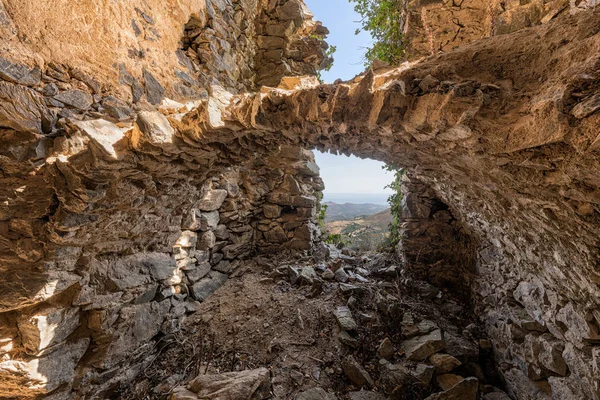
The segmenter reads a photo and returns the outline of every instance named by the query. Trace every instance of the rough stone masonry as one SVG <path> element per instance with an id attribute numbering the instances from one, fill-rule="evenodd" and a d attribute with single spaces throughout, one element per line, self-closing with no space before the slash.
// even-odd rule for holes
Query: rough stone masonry
<path id="1" fill-rule="evenodd" d="M 511 395 L 517 399 L 600 399 L 600 236 L 600 100 L 600 12 L 592 2 L 473 2 L 408 5 L 405 25 L 412 61 L 396 69 L 377 67 L 349 82 L 320 86 L 311 75 L 332 61 L 325 58 L 325 30 L 300 0 L 234 1 L 229 0 L 96 2 L 94 6 L 57 0 L 42 5 L 24 1 L 0 1 L 0 183 L 0 389 L 5 396 L 93 397 L 95 389 L 133 378 L 153 349 L 155 335 L 172 331 L 252 254 L 286 249 L 310 251 L 319 234 L 313 219 L 322 185 L 310 148 L 324 149 L 367 157 L 407 167 L 405 237 L 400 249 L 409 264 L 426 278 L 468 292 L 495 348 L 496 360 Z M 457 28 L 450 39 L 445 25 L 450 19 Z"/>

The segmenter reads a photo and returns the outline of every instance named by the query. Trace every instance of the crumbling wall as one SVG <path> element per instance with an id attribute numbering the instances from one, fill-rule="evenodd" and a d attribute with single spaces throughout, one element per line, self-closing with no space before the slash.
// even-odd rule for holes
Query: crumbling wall
<path id="1" fill-rule="evenodd" d="M 562 14 L 546 24 L 483 40 L 400 68 L 368 73 L 349 82 L 321 86 L 312 78 L 283 79 L 279 87 L 248 94 L 226 70 L 212 70 L 210 59 L 181 57 L 186 39 L 164 43 L 150 29 L 160 16 L 122 4 L 128 26 L 133 15 L 145 20 L 144 52 L 129 52 L 129 36 L 121 42 L 104 31 L 95 39 L 120 51 L 103 62 L 96 53 L 87 62 L 79 49 L 52 58 L 40 37 L 58 44 L 57 31 L 22 36 L 30 17 L 35 32 L 40 27 L 32 10 L 3 1 L 3 28 L 14 33 L 2 39 L 15 48 L 0 63 L 0 225 L 1 387 L 10 395 L 26 386 L 31 396 L 52 391 L 56 397 L 99 393 L 103 397 L 143 369 L 161 336 L 173 331 L 188 312 L 240 267 L 239 259 L 255 250 L 305 249 L 318 232 L 310 221 L 321 185 L 311 155 L 301 148 L 330 149 L 408 167 L 418 204 L 439 205 L 417 217 L 433 231 L 469 236 L 451 243 L 472 243 L 476 248 L 460 267 L 472 273 L 473 302 L 490 335 L 507 385 L 516 398 L 574 397 L 598 399 L 598 332 L 600 328 L 598 274 L 600 103 L 597 95 L 600 46 L 598 9 L 575 15 Z M 308 71 L 325 61 L 320 50 L 311 50 L 298 59 L 292 43 L 314 43 L 290 37 L 283 50 L 282 70 Z M 220 56 L 227 47 L 215 29 L 218 9 L 222 20 L 235 22 L 236 8 L 226 0 L 213 3 L 213 25 L 202 28 Z M 174 18 L 180 39 L 185 25 L 200 18 L 201 5 Z M 255 60 L 269 58 L 258 53 L 240 58 L 250 70 L 261 71 Z M 297 1 L 268 3 L 277 8 L 304 10 Z M 444 273 L 445 248 L 436 245 L 433 253 Z M 265 26 L 285 20 L 277 10 L 270 13 Z M 177 68 L 193 78 L 169 78 Z M 425 235 L 418 234 L 416 242 L 434 243 Z M 201 72 L 220 79 L 203 82 Z M 187 89 L 177 95 L 176 82 Z M 200 97 L 185 103 L 184 96 Z"/>
<path id="2" fill-rule="evenodd" d="M 334 85 L 301 86 L 295 91 L 275 89 L 259 95 L 240 98 L 222 113 L 224 128 L 208 128 L 212 136 L 240 128 L 250 136 L 267 132 L 305 145 L 340 151 L 404 166 L 425 189 L 423 200 L 447 205 L 455 222 L 444 225 L 421 217 L 434 235 L 422 235 L 415 245 L 435 243 L 435 231 L 466 233 L 475 248 L 462 262 L 473 275 L 454 278 L 472 282 L 472 300 L 491 338 L 508 387 L 515 398 L 598 398 L 600 388 L 594 374 L 597 369 L 597 343 L 600 326 L 597 311 L 600 293 L 597 286 L 598 252 L 598 179 L 597 172 L 599 135 L 598 126 L 598 9 L 586 13 L 564 14 L 547 24 L 474 43 L 451 52 L 395 69 L 367 73 L 351 82 Z M 433 254 L 423 254 L 440 258 L 440 246 L 435 246 Z M 438 272 L 454 271 L 441 263 Z M 418 254 L 419 248 L 409 248 L 409 253 Z"/>
<path id="3" fill-rule="evenodd" d="M 401 238 L 398 250 L 409 268 L 426 280 L 431 282 L 440 287 L 447 287 L 455 293 L 460 295 L 466 300 L 470 300 L 470 291 L 474 278 L 475 270 L 476 246 L 475 239 L 468 234 L 461 222 L 456 219 L 446 203 L 440 200 L 430 186 L 409 175 L 403 175 L 401 188 L 403 195 L 400 234 Z"/>
<path id="4" fill-rule="evenodd" d="M 100 8 L 106 6 L 85 29 L 107 23 L 94 44 L 84 35 L 76 42 L 71 29 L 59 24 L 42 28 L 26 4 L 18 10 L 8 1 L 5 28 L 23 29 L 24 18 L 35 24 L 30 42 L 6 36 L 12 51 L 0 59 L 0 199 L 0 252 L 2 259 L 0 291 L 0 396 L 32 396 L 40 394 L 110 397 L 111 392 L 140 372 L 153 355 L 162 336 L 177 331 L 184 318 L 233 274 L 243 273 L 242 260 L 259 251 L 309 250 L 320 233 L 310 219 L 316 214 L 317 192 L 324 189 L 312 153 L 297 146 L 283 146 L 259 140 L 218 141 L 182 149 L 187 140 L 176 133 L 184 116 L 212 95 L 245 92 L 255 87 L 257 71 L 268 63 L 260 47 L 267 30 L 278 29 L 276 52 L 296 51 L 291 68 L 269 77 L 276 84 L 285 75 L 312 72 L 325 60 L 321 41 L 307 35 L 326 32 L 300 2 L 210 1 L 171 8 L 180 11 L 164 14 L 163 4 L 95 4 Z M 102 51 L 105 39 L 117 43 L 110 28 L 123 32 L 123 42 L 106 54 L 94 53 L 83 61 L 79 46 Z M 54 56 L 40 50 L 38 40 L 54 41 L 61 37 L 69 49 Z M 73 11 L 81 18 L 88 18 L 90 10 L 78 4 Z M 118 13 L 118 19 L 109 22 L 103 11 Z M 45 16 L 49 22 L 58 19 L 56 11 Z M 21 56 L 12 53 L 14 47 L 24 50 Z M 30 54 L 36 65 L 26 63 Z"/>
<path id="5" fill-rule="evenodd" d="M 542 0 L 484 0 L 420 1 L 406 0 L 403 4 L 402 16 L 403 22 L 405 50 L 407 58 L 412 59 L 435 54 L 439 52 L 446 52 L 474 41 L 493 36 L 507 34 L 525 28 L 547 23 L 562 13 L 577 13 L 595 5 L 596 1 Z"/>

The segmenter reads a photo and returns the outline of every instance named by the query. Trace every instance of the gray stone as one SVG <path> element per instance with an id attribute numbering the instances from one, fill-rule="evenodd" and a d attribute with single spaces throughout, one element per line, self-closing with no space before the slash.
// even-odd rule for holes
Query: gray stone
<path id="1" fill-rule="evenodd" d="M 334 276 L 336 281 L 344 283 L 348 282 L 348 281 L 350 278 L 348 274 L 346 272 L 343 267 L 341 267 L 336 271 Z"/>
<path id="2" fill-rule="evenodd" d="M 230 235 L 226 225 L 222 224 L 221 225 L 217 225 L 217 226 L 214 231 L 215 235 L 216 236 L 218 240 L 225 240 L 229 239 Z M 210 227 L 212 223 L 208 222 L 207 221 L 207 226 Z"/>
<path id="3" fill-rule="evenodd" d="M 57 349 L 45 357 L 31 359 L 27 361 L 11 360 L 0 362 L 0 371 L 16 373 L 24 377 L 33 384 L 41 385 L 45 391 L 50 392 L 67 383 L 71 383 L 75 374 L 76 365 L 86 352 L 90 342 L 90 338 L 85 338 L 72 343 L 63 344 Z"/>
<path id="4" fill-rule="evenodd" d="M 208 231 L 203 233 L 198 244 L 198 249 L 202 250 L 206 250 L 211 249 L 215 246 L 216 242 L 216 237 L 213 231 Z"/>
<path id="5" fill-rule="evenodd" d="M 527 331 L 533 331 L 544 332 L 548 329 L 543 325 L 530 316 L 528 312 L 523 308 L 517 307 L 510 308 L 510 313 L 511 319 L 523 329 Z"/>
<path id="6" fill-rule="evenodd" d="M 196 398 L 206 399 L 223 400 L 245 399 L 252 400 L 262 400 L 270 398 L 270 393 L 271 387 L 269 370 L 265 368 L 260 368 L 253 370 L 247 370 L 239 372 L 230 372 L 212 375 L 210 374 L 200 374 L 186 385 L 189 391 L 196 393 Z"/>
<path id="7" fill-rule="evenodd" d="M 357 339 L 353 338 L 347 331 L 343 330 L 338 335 L 338 339 L 341 343 L 346 345 L 352 348 L 358 348 L 359 343 Z"/>
<path id="8" fill-rule="evenodd" d="M 33 314 L 22 314 L 18 319 L 18 328 L 21 334 L 22 343 L 29 354 L 37 354 L 42 350 L 60 343 L 66 339 L 79 325 L 79 316 L 80 310 L 77 308 L 61 308 L 51 307 L 37 311 Z"/>
<path id="9" fill-rule="evenodd" d="M 309 266 L 305 266 L 301 268 L 300 272 L 299 277 L 298 277 L 301 284 L 312 285 L 313 281 L 317 279 L 317 275 L 313 267 Z"/>
<path id="10" fill-rule="evenodd" d="M 287 271 L 289 279 L 292 284 L 296 284 L 300 276 L 300 267 L 290 265 L 287 267 Z"/>
<path id="11" fill-rule="evenodd" d="M 553 340 L 549 337 L 544 337 L 544 334 L 540 339 L 540 346 L 538 350 L 538 360 L 543 367 L 561 376 L 567 375 L 568 367 L 561 353 L 564 351 L 564 346 L 556 341 Z"/>
<path id="12" fill-rule="evenodd" d="M 130 86 L 131 88 L 133 102 L 136 103 L 140 101 L 143 94 L 144 90 L 142 86 L 136 78 L 132 76 L 130 72 L 126 68 L 123 64 L 119 64 L 119 83 L 121 84 Z"/>
<path id="13" fill-rule="evenodd" d="M 231 260 L 237 258 L 243 257 L 251 252 L 253 247 L 251 242 L 241 242 L 239 243 L 230 245 L 223 247 L 222 252 L 225 258 Z"/>
<path id="14" fill-rule="evenodd" d="M 385 398 L 382 394 L 375 392 L 360 390 L 362 391 L 353 392 L 349 392 L 348 394 L 349 400 L 385 400 Z"/>
<path id="15" fill-rule="evenodd" d="M 210 212 L 196 213 L 197 219 L 197 224 L 198 228 L 202 231 L 212 230 L 217 228 L 220 220 L 219 212 L 215 210 L 215 211 Z M 222 230 L 220 234 L 220 239 L 226 239 Z M 226 232 L 226 228 L 224 225 L 223 227 Z"/>
<path id="16" fill-rule="evenodd" d="M 294 196 L 293 195 L 292 200 L 290 205 L 295 207 L 310 208 L 315 207 L 317 202 L 316 197 L 312 196 L 308 196 L 300 195 L 298 196 Z"/>
<path id="17" fill-rule="evenodd" d="M 550 386 L 547 381 L 540 381 L 536 382 L 529 379 L 519 368 L 514 368 L 504 372 L 504 374 L 508 391 L 513 395 L 518 393 L 519 398 L 527 400 L 548 400 L 552 399 L 552 391 Z"/>
<path id="18" fill-rule="evenodd" d="M 234 265 L 229 261 L 221 261 L 216 265 L 212 268 L 216 271 L 229 275 L 233 272 L 233 269 Z"/>
<path id="19" fill-rule="evenodd" d="M 352 383 L 359 387 L 367 386 L 368 387 L 372 387 L 374 383 L 368 372 L 358 363 L 351 354 L 343 359 L 342 364 L 342 368 L 345 374 Z"/>
<path id="20" fill-rule="evenodd" d="M 338 306 L 334 312 L 334 314 L 341 329 L 347 331 L 355 331 L 358 326 L 352 315 L 351 311 L 348 307 L 344 306 Z"/>
<path id="21" fill-rule="evenodd" d="M 187 276 L 191 283 L 194 283 L 205 277 L 210 271 L 211 267 L 210 263 L 206 262 L 204 262 L 199 264 L 193 268 L 185 272 L 186 276 Z"/>
<path id="22" fill-rule="evenodd" d="M 395 352 L 394 350 L 394 346 L 390 339 L 386 337 L 380 344 L 377 350 L 377 357 L 384 359 L 389 359 L 393 358 Z"/>
<path id="23" fill-rule="evenodd" d="M 477 378 L 470 377 L 463 380 L 444 392 L 434 394 L 426 398 L 426 400 L 476 400 L 477 398 L 478 385 L 479 385 Z"/>
<path id="24" fill-rule="evenodd" d="M 109 283 L 119 290 L 124 290 L 144 285 L 150 283 L 154 280 L 158 281 L 171 278 L 177 267 L 175 260 L 167 254 L 163 253 L 138 253 L 133 255 L 106 259 L 101 261 L 93 260 L 90 264 L 91 270 L 102 274 Z"/>
<path id="25" fill-rule="evenodd" d="M 27 65 L 14 63 L 4 57 L 0 57 L 0 78 L 9 82 L 27 86 L 35 86 L 39 84 L 41 80 L 41 72 L 39 68 L 35 67 L 31 70 Z"/>
<path id="26" fill-rule="evenodd" d="M 126 103 L 112 96 L 106 96 L 102 101 L 102 106 L 107 114 L 115 120 L 120 121 L 126 120 L 130 118 L 133 111 Z"/>
<path id="27" fill-rule="evenodd" d="M 445 348 L 447 353 L 457 358 L 464 363 L 470 360 L 477 360 L 479 356 L 479 343 L 461 336 L 446 333 L 444 336 L 444 340 L 446 344 Z"/>
<path id="28" fill-rule="evenodd" d="M 434 354 L 430 356 L 429 360 L 435 368 L 436 374 L 445 374 L 451 371 L 462 364 L 459 360 L 452 356 L 448 354 L 443 354 L 437 353 L 439 354 Z"/>
<path id="29" fill-rule="evenodd" d="M 299 393 L 293 398 L 296 400 L 337 400 L 336 396 L 327 392 L 321 388 L 313 388 Z"/>
<path id="30" fill-rule="evenodd" d="M 442 339 L 441 330 L 436 330 L 426 335 L 415 337 L 407 340 L 402 343 L 402 346 L 408 358 L 415 361 L 422 361 L 433 354 L 443 349 L 446 344 Z"/>
<path id="31" fill-rule="evenodd" d="M 198 204 L 198 208 L 203 211 L 214 211 L 219 209 L 225 200 L 228 194 L 226 190 L 222 189 L 217 189 L 213 190 L 209 190 L 203 197 Z"/>
<path id="32" fill-rule="evenodd" d="M 215 271 L 211 271 L 208 275 L 208 277 L 202 279 L 198 282 L 191 286 L 190 290 L 193 297 L 200 302 L 204 301 L 213 293 L 226 282 L 228 278 L 227 275 Z"/>
<path id="33" fill-rule="evenodd" d="M 143 75 L 145 83 L 145 89 L 146 97 L 149 103 L 156 105 L 160 104 L 164 96 L 165 91 L 161 84 L 157 81 L 151 73 L 144 69 L 143 71 Z"/>
<path id="34" fill-rule="evenodd" d="M 43 133 L 51 131 L 56 119 L 50 112 L 44 103 L 43 98 L 36 92 L 28 88 L 5 82 L 0 81 L 0 127 L 9 128 L 21 132 Z"/>
<path id="35" fill-rule="evenodd" d="M 322 277 L 323 279 L 328 280 L 332 280 L 335 278 L 335 274 L 331 269 L 327 269 L 323 272 Z"/>
<path id="36" fill-rule="evenodd" d="M 71 89 L 57 94 L 54 99 L 59 101 L 67 105 L 82 111 L 85 111 L 89 109 L 93 103 L 93 97 L 89 93 L 76 89 Z"/>
<path id="37" fill-rule="evenodd" d="M 299 173 L 305 176 L 311 177 L 315 177 L 319 176 L 320 170 L 320 169 L 317 164 L 311 161 L 306 161 L 299 163 L 295 164 L 295 168 L 297 169 Z"/>
<path id="38" fill-rule="evenodd" d="M 341 292 L 345 294 L 359 292 L 363 292 L 364 290 L 362 287 L 350 284 L 342 283 L 339 284 L 340 290 Z"/>
<path id="39" fill-rule="evenodd" d="M 432 366 L 424 364 L 418 364 L 413 372 L 412 370 L 411 373 L 414 377 L 418 379 L 426 385 L 429 385 L 433 377 L 435 370 L 436 369 Z"/>
<path id="40" fill-rule="evenodd" d="M 409 373 L 408 369 L 403 364 L 392 364 L 380 361 L 381 365 L 380 374 L 380 385 L 382 390 L 392 398 L 401 398 L 402 395 L 408 392 L 417 394 L 423 386 L 423 383 Z"/>
<path id="41" fill-rule="evenodd" d="M 149 288 L 139 295 L 137 296 L 133 302 L 135 305 L 147 303 L 151 301 L 155 298 L 160 285 L 157 283 L 158 284 L 153 284 L 149 286 Z"/>
<path id="42" fill-rule="evenodd" d="M 486 394 L 483 396 L 483 400 L 511 400 L 511 399 L 506 393 L 502 392 L 495 391 Z"/>
<path id="43" fill-rule="evenodd" d="M 569 302 L 566 306 L 560 309 L 556 316 L 556 319 L 564 324 L 568 329 L 568 335 L 578 340 L 600 340 L 600 335 L 597 328 L 585 319 L 582 314 L 574 306 L 572 302 Z"/>
<path id="44" fill-rule="evenodd" d="M 435 322 L 428 320 L 423 320 L 416 324 L 418 330 L 420 334 L 426 334 L 431 332 L 437 329 L 439 329 L 439 327 Z"/>

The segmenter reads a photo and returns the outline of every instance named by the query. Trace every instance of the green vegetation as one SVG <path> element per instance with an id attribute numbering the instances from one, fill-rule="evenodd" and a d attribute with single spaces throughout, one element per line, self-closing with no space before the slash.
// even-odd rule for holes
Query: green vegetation
<path id="1" fill-rule="evenodd" d="M 328 205 L 323 205 L 319 202 L 321 201 L 320 199 L 318 204 L 317 211 L 317 221 L 322 231 L 324 231 L 325 227 L 325 222 Z M 321 193 L 321 197 L 322 199 L 322 195 Z"/>
<path id="2" fill-rule="evenodd" d="M 402 13 L 402 8 L 406 5 L 406 0 L 349 0 L 351 3 L 355 3 L 354 9 L 361 17 L 360 23 L 362 27 L 356 30 L 356 35 L 363 31 L 370 33 L 374 40 L 374 44 L 367 49 L 365 56 L 365 64 L 367 67 L 376 59 L 384 61 L 392 65 L 398 65 L 402 60 L 404 53 Z"/>
<path id="3" fill-rule="evenodd" d="M 343 247 L 349 245 L 351 242 L 350 238 L 345 235 L 339 234 L 328 234 L 325 239 L 325 243 L 334 245 L 338 248 L 341 244 L 342 246 Z"/>
<path id="4" fill-rule="evenodd" d="M 333 56 L 337 50 L 337 47 L 328 45 L 325 41 L 325 36 L 313 33 L 309 35 L 310 38 L 318 40 L 321 42 L 321 46 L 325 46 L 326 48 L 325 53 L 324 51 L 325 60 L 327 60 L 326 66 L 320 70 L 316 71 L 316 75 L 320 83 L 323 83 L 322 76 L 322 71 L 330 71 L 333 66 L 334 60 Z"/>
<path id="5" fill-rule="evenodd" d="M 322 71 L 330 71 L 333 65 L 333 54 L 337 51 L 337 47 L 335 46 L 329 46 L 325 52 L 326 59 L 331 59 L 331 61 L 328 65 L 327 67 L 320 71 L 317 71 L 317 77 L 320 83 L 324 83 L 322 77 Z"/>
<path id="6" fill-rule="evenodd" d="M 324 239 L 325 243 L 330 244 L 337 246 L 341 245 L 345 246 L 351 243 L 350 239 L 347 235 L 337 234 L 331 234 L 326 231 L 326 225 L 325 221 L 327 216 L 326 213 L 327 213 L 328 205 L 321 203 L 323 198 L 323 192 L 316 192 L 317 200 L 317 214 L 316 219 L 318 223 L 320 228 L 324 235 Z"/>
<path id="7" fill-rule="evenodd" d="M 402 177 L 407 172 L 403 169 L 397 168 L 391 165 L 387 165 L 382 168 L 394 173 L 394 180 L 385 187 L 393 190 L 393 194 L 388 197 L 388 201 L 391 209 L 392 221 L 389 225 L 390 233 L 386 245 L 389 246 L 396 246 L 401 239 L 400 224 L 402 216 L 402 206 L 403 194 L 401 190 Z"/>

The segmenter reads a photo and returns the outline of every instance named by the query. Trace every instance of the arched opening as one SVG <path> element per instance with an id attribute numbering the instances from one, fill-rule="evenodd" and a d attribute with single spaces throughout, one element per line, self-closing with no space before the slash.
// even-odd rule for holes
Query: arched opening
<path id="1" fill-rule="evenodd" d="M 384 247 L 394 246 L 391 231 L 398 228 L 398 216 L 393 216 L 389 203 L 395 199 L 392 195 L 397 192 L 390 186 L 395 175 L 382 162 L 366 159 L 360 159 L 352 155 L 348 156 L 329 153 L 315 152 L 315 159 L 320 168 L 320 174 L 325 186 L 317 213 L 318 219 L 323 235 L 323 240 L 327 243 L 355 251 L 375 251 Z M 396 200 L 400 201 L 401 197 Z"/>

